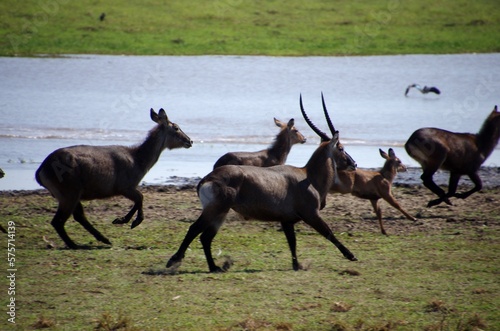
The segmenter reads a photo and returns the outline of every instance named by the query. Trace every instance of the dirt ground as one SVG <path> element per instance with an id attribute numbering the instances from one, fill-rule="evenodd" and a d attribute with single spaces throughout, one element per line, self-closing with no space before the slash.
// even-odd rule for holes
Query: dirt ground
<path id="1" fill-rule="evenodd" d="M 481 191 L 464 200 L 452 198 L 452 206 L 444 204 L 430 208 L 426 207 L 428 201 L 436 197 L 420 183 L 420 169 L 414 169 L 397 176 L 393 186 L 393 194 L 406 211 L 417 218 L 416 222 L 407 219 L 398 211 L 383 201 L 380 202 L 385 229 L 389 235 L 429 232 L 439 232 L 450 235 L 457 234 L 463 229 L 482 231 L 488 229 L 500 230 L 500 168 L 484 168 L 480 173 L 484 186 Z M 146 219 L 165 219 L 192 222 L 199 216 L 201 208 L 195 189 L 198 179 L 184 180 L 178 185 L 153 185 L 141 186 L 140 190 L 144 195 L 144 210 Z M 370 202 L 350 195 L 329 194 L 326 206 L 321 212 L 321 216 L 330 224 L 335 233 L 341 232 L 352 234 L 359 232 L 381 232 Z M 30 214 L 41 212 L 51 214 L 55 211 L 56 203 L 49 195 L 48 191 L 42 189 L 31 191 L 0 191 L 0 205 L 17 204 L 24 204 L 23 211 L 17 210 L 28 218 Z M 112 219 L 132 205 L 129 201 L 122 197 L 113 198 L 86 204 L 85 209 L 90 221 L 99 214 L 99 218 Z M 436 176 L 436 181 L 441 184 L 447 183 L 447 173 L 441 173 Z M 459 186 L 459 192 L 470 188 L 470 182 L 462 180 Z M 231 213 L 227 221 L 243 221 L 238 215 Z M 11 215 L 2 212 L 0 207 L 0 215 L 5 223 Z M 53 206 L 48 210 L 47 203 Z"/>

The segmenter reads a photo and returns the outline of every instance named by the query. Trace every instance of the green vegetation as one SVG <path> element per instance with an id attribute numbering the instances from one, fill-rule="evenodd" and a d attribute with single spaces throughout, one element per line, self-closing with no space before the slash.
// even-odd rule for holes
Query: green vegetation
<path id="1" fill-rule="evenodd" d="M 88 202 L 85 208 L 91 222 L 114 243 L 112 247 L 98 243 L 72 219 L 65 226 L 76 243 L 90 245 L 90 250 L 69 250 L 61 248 L 62 242 L 50 224 L 57 203 L 46 193 L 12 195 L 8 193 L 0 194 L 0 217 L 5 228 L 8 221 L 16 222 L 16 324 L 5 328 L 7 315 L 0 324 L 6 330 L 26 330 L 47 328 L 51 330 L 218 330 L 236 331 L 293 330 L 387 331 L 395 330 L 463 331 L 500 329 L 498 264 L 500 220 L 499 188 L 471 196 L 467 202 L 457 201 L 456 206 L 443 206 L 432 209 L 422 207 L 431 196 L 423 189 L 394 189 L 399 201 L 420 219 L 417 223 L 410 222 L 384 203 L 384 215 L 389 237 L 381 236 L 369 202 L 347 196 L 331 196 L 322 214 L 344 244 L 357 255 L 359 262 L 346 261 L 333 245 L 304 224 L 297 226 L 298 256 L 307 271 L 292 272 L 290 253 L 283 233 L 271 223 L 241 221 L 234 215 L 229 218 L 214 241 L 213 249 L 220 264 L 228 255 L 235 263 L 226 274 L 209 274 L 200 242 L 194 240 L 183 263 L 175 273 L 169 274 L 165 268 L 166 261 L 176 250 L 191 223 L 199 214 L 200 208 L 195 191 L 160 188 L 141 188 L 145 196 L 145 221 L 135 229 L 111 224 L 111 220 L 125 212 L 130 203 L 122 198 Z M 5 310 L 9 299 L 4 292 L 0 304 Z M 5 236 L 0 246 L 6 253 Z"/>
<path id="2" fill-rule="evenodd" d="M 1 21 L 0 26 L 0 55 L 9 56 L 19 55 L 92 53 L 99 54 L 172 55 L 228 54 L 237 55 L 270 55 L 281 56 L 401 54 L 487 52 L 500 52 L 500 7 L 497 0 L 469 0 L 413 1 L 387 0 L 361 1 L 332 1 L 318 0 L 262 1 L 222 0 L 203 1 L 163 0 L 129 1 L 109 0 L 76 1 L 56 0 L 33 0 L 19 1 L 8 0 L 0 2 Z M 106 14 L 104 21 L 99 19 L 102 12 Z"/>

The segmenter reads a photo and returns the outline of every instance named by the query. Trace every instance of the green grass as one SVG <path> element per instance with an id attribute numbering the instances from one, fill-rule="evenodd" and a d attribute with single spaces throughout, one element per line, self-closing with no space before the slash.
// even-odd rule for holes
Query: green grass
<path id="1" fill-rule="evenodd" d="M 500 7 L 496 0 L 394 1 L 390 0 L 356 1 L 295 0 L 287 1 L 251 1 L 233 0 L 189 1 L 175 0 L 171 1 L 153 0 L 142 1 L 94 0 L 90 1 L 34 0 L 20 1 L 7 0 L 0 2 L 0 55 L 9 56 L 17 55 L 94 53 L 100 54 L 173 55 L 228 54 L 241 55 L 271 55 L 280 56 L 401 54 L 487 52 L 500 52 Z M 107 17 L 101 22 L 99 17 L 104 11 Z"/>
<path id="2" fill-rule="evenodd" d="M 137 229 L 111 225 L 112 218 L 124 212 L 129 203 L 120 198 L 86 203 L 85 208 L 92 223 L 113 242 L 113 246 L 100 245 L 74 221 L 69 221 L 65 227 L 76 243 L 92 245 L 92 250 L 71 250 L 49 247 L 47 241 L 61 248 L 62 244 L 49 222 L 56 204 L 50 195 L 0 196 L 0 218 L 16 222 L 16 285 L 17 323 L 7 329 L 24 330 L 48 327 L 52 330 L 340 330 L 348 331 L 419 330 L 465 331 L 470 330 L 496 330 L 500 328 L 498 264 L 499 247 L 498 214 L 479 214 L 480 219 L 470 220 L 480 211 L 475 210 L 458 215 L 447 206 L 425 211 L 420 224 L 415 224 L 386 209 L 386 226 L 392 236 L 380 236 L 374 219 L 358 221 L 352 212 L 347 215 L 335 208 L 332 199 L 322 215 L 336 230 L 338 238 L 357 255 L 359 262 L 346 261 L 334 246 L 304 224 L 297 227 L 298 257 L 307 270 L 292 272 L 290 254 L 283 234 L 276 226 L 260 222 L 244 222 L 231 217 L 214 240 L 213 250 L 220 264 L 229 255 L 234 261 L 232 268 L 225 274 L 209 274 L 200 243 L 195 239 L 176 273 L 167 275 L 165 262 L 176 250 L 192 221 L 199 215 L 199 204 L 193 191 L 172 192 L 150 191 L 145 193 L 146 219 Z M 396 190 L 402 204 L 414 198 L 415 193 Z M 490 208 L 499 208 L 497 200 L 488 199 Z M 0 301 L 1 307 L 6 307 L 8 298 L 4 294 Z M 337 197 L 347 204 L 351 197 Z M 359 204 L 369 210 L 370 206 L 364 201 Z M 474 201 L 485 201 L 479 193 Z M 2 240 L 1 246 L 5 253 L 6 240 Z M 454 215 L 454 221 L 444 220 L 450 215 Z M 496 189 L 488 197 L 498 194 Z"/>

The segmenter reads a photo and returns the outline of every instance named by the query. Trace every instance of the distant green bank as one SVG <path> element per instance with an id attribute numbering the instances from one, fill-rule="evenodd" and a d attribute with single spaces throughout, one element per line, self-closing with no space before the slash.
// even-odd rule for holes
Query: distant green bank
<path id="1" fill-rule="evenodd" d="M 66 0 L 2 0 L 0 4 L 0 56 L 29 56 L 41 54 L 124 54 L 147 55 L 201 55 L 208 54 L 231 55 L 316 56 L 394 54 L 433 54 L 479 52 L 500 52 L 500 3 L 496 0 L 426 0 L 414 1 L 392 0 L 355 1 L 301 0 L 250 1 L 238 0 L 149 0 L 143 1 L 95 0 L 72 1 Z"/>

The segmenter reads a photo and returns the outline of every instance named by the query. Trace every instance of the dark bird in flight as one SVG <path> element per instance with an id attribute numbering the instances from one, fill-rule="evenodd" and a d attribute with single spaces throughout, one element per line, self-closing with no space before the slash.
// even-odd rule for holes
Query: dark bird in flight
<path id="1" fill-rule="evenodd" d="M 422 87 L 418 84 L 412 84 L 407 87 L 405 92 L 405 96 L 407 96 L 408 92 L 409 92 L 410 88 L 414 88 L 418 89 L 421 93 L 426 94 L 430 92 L 437 94 L 440 94 L 440 90 L 435 87 L 430 87 L 426 86 Z"/>
<path id="2" fill-rule="evenodd" d="M 104 21 L 106 14 L 103 12 L 99 17 L 100 21 Z"/>

